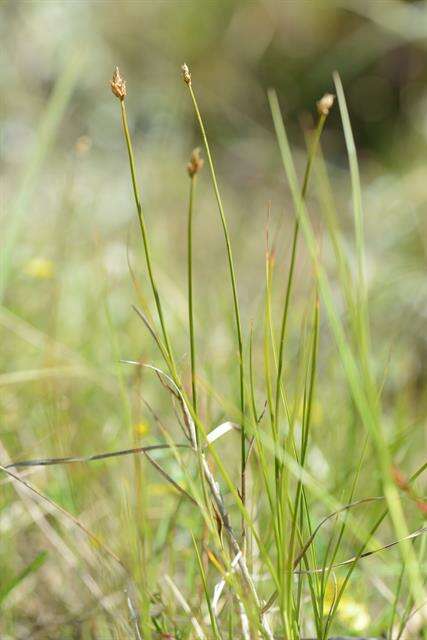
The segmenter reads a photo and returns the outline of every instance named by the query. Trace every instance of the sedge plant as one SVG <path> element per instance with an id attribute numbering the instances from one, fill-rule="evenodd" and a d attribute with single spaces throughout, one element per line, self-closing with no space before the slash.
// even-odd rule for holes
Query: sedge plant
<path id="1" fill-rule="evenodd" d="M 253 354 L 253 333 L 251 329 L 248 367 L 245 363 L 243 332 L 231 238 L 206 128 L 195 93 L 189 67 L 183 64 L 182 75 L 189 92 L 205 150 L 224 237 L 234 313 L 239 370 L 240 487 L 238 491 L 208 435 L 209 427 L 203 423 L 198 395 L 194 298 L 194 268 L 193 245 L 194 201 L 196 177 L 202 165 L 199 150 L 194 150 L 187 168 L 190 179 L 187 231 L 188 263 L 188 326 L 189 330 L 191 397 L 187 393 L 178 370 L 154 273 L 147 227 L 137 184 L 135 164 L 125 107 L 126 86 L 117 69 L 110 86 L 120 101 L 122 122 L 130 166 L 133 189 L 149 278 L 161 331 L 160 337 L 145 318 L 145 323 L 155 338 L 169 371 L 168 376 L 159 372 L 176 397 L 181 408 L 191 447 L 198 453 L 198 474 L 204 488 L 202 514 L 212 536 L 217 521 L 223 566 L 223 587 L 232 593 L 227 620 L 232 629 L 235 619 L 239 620 L 241 636 L 250 638 L 255 633 L 271 639 L 277 623 L 284 637 L 290 640 L 298 639 L 307 624 L 303 593 L 309 594 L 317 637 L 327 640 L 346 587 L 352 574 L 387 514 L 391 516 L 410 578 L 412 602 L 419 605 L 423 590 L 415 556 L 395 488 L 390 481 L 390 460 L 379 425 L 377 394 L 369 360 L 369 330 L 368 299 L 364 270 L 364 242 L 359 173 L 342 87 L 336 75 L 335 80 L 349 157 L 352 185 L 357 255 L 356 287 L 349 283 L 349 272 L 336 233 L 332 236 L 351 318 L 358 362 L 332 302 L 330 284 L 322 263 L 305 202 L 325 123 L 335 98 L 329 93 L 317 102 L 318 121 L 310 140 L 308 158 L 300 189 L 276 93 L 270 90 L 268 96 L 282 159 L 296 212 L 277 340 L 272 305 L 274 282 L 274 256 L 267 245 L 264 339 L 264 381 L 271 436 L 262 427 L 265 410 L 259 415 L 256 405 Z M 317 488 L 306 469 L 314 402 L 321 305 L 325 310 L 341 357 L 355 405 L 373 440 L 372 445 L 377 452 L 387 507 L 371 527 L 361 524 L 352 517 L 352 509 L 365 501 L 353 501 L 363 462 L 361 455 L 347 504 L 339 504 L 327 491 Z M 311 318 L 302 328 L 299 351 L 300 362 L 293 397 L 285 374 L 287 327 L 291 309 L 300 231 L 313 262 L 313 301 Z M 312 491 L 337 514 L 344 513 L 334 544 L 331 537 L 321 562 L 316 549 L 315 539 L 319 529 L 313 528 L 310 504 Z M 336 589 L 331 606 L 325 610 L 325 594 L 338 556 L 350 523 L 353 533 L 361 545 L 351 561 L 346 577 Z M 247 488 L 247 475 L 256 476 L 256 468 L 260 471 L 259 484 L 265 492 L 270 532 L 265 539 L 256 528 Z M 209 576 L 197 540 L 193 538 L 207 609 L 207 620 L 214 638 L 222 637 L 224 614 L 218 611 L 218 601 L 209 597 Z M 230 491 L 242 522 L 242 539 L 238 541 L 218 484 L 207 461 L 209 453 L 226 489 Z M 257 562 L 267 566 L 274 589 L 273 595 L 262 598 L 250 572 Z M 185 611 L 190 612 L 186 599 L 178 593 L 175 583 L 167 580 Z M 200 637 L 205 637 L 200 621 L 192 620 L 193 631 Z M 302 411 L 301 434 L 297 436 L 297 415 Z M 222 531 L 228 540 L 228 552 L 222 543 Z M 208 555 L 218 571 L 221 565 Z M 241 579 L 236 582 L 235 573 L 238 567 Z M 226 426 L 219 437 L 229 433 Z M 250 466 L 251 454 L 256 462 Z"/>
<path id="2" fill-rule="evenodd" d="M 112 637 L 165 638 L 299 640 L 306 637 L 327 640 L 338 633 L 355 635 L 360 627 L 348 617 L 349 604 L 367 614 L 369 602 L 357 603 L 358 582 L 375 591 L 383 574 L 391 584 L 374 599 L 373 616 L 362 630 L 393 640 L 403 638 L 408 622 L 419 614 L 425 600 L 422 564 L 425 560 L 424 528 L 420 521 L 427 509 L 419 485 L 427 464 L 403 473 L 394 462 L 397 443 L 390 442 L 385 424 L 381 382 L 373 363 L 363 206 L 358 161 L 342 84 L 337 74 L 334 78 L 349 164 L 355 239 L 356 269 L 352 268 L 334 204 L 321 142 L 335 98 L 328 92 L 317 104 L 317 123 L 307 135 L 308 151 L 300 182 L 277 94 L 271 89 L 267 96 L 294 215 L 289 246 L 282 261 L 284 243 L 279 232 L 272 244 L 267 231 L 265 269 L 259 280 L 259 310 L 246 335 L 234 259 L 232 226 L 228 224 L 214 161 L 214 150 L 187 65 L 182 66 L 182 77 L 191 102 L 209 170 L 224 239 L 228 286 L 234 316 L 232 334 L 238 361 L 227 362 L 227 376 L 234 382 L 238 368 L 238 390 L 231 382 L 226 391 L 208 380 L 207 371 L 216 368 L 215 358 L 205 363 L 206 348 L 198 348 L 206 330 L 200 309 L 195 226 L 196 184 L 203 179 L 201 151 L 195 148 L 186 167 L 189 179 L 188 205 L 185 209 L 187 238 L 187 322 L 189 356 L 181 354 L 157 276 L 156 251 L 140 192 L 131 131 L 128 123 L 126 82 L 116 68 L 110 86 L 120 105 L 120 116 L 151 301 L 131 271 L 141 307 L 135 309 L 163 360 L 160 366 L 139 359 L 123 361 L 137 370 L 136 394 L 141 394 L 147 417 L 161 441 L 141 443 L 134 427 L 132 448 L 78 455 L 9 462 L 4 447 L 2 471 L 20 495 L 24 490 L 49 507 L 52 517 L 70 522 L 84 540 L 96 546 L 111 574 L 115 571 L 126 588 L 126 602 L 117 615 L 94 583 L 84 574 L 84 583 L 98 598 L 105 619 L 99 628 L 108 638 L 108 629 L 114 629 Z M 134 470 L 134 483 L 125 490 L 126 527 L 136 520 L 134 533 L 124 532 L 123 559 L 110 539 L 107 543 L 65 508 L 18 473 L 21 468 L 34 471 L 39 467 L 120 462 L 129 456 L 140 456 Z M 156 528 L 150 520 L 150 481 L 142 466 L 146 462 L 171 493 L 162 503 L 162 519 Z M 160 391 L 173 408 L 174 430 L 145 397 L 141 379 L 156 375 Z M 8 576 L 0 595 L 1 605 L 27 576 L 36 574 L 47 563 L 41 554 L 13 576 Z M 126 375 L 120 364 L 117 378 L 124 422 L 133 427 Z M 325 335 L 343 381 L 323 380 Z M 318 461 L 328 437 L 337 440 L 329 475 L 322 478 Z M 334 284 L 320 252 L 321 233 L 329 240 L 338 276 Z M 312 192 L 316 194 L 324 214 L 318 231 L 311 214 Z M 303 263 L 306 292 L 303 309 L 298 301 L 297 280 L 299 265 Z M 121 348 L 114 335 L 114 322 L 107 306 L 108 326 L 117 361 Z M 353 429 L 351 450 L 344 451 L 338 435 Z M 343 312 L 335 302 L 338 287 L 342 295 Z M 42 522 L 41 529 L 55 539 L 49 524 Z M 319 405 L 324 407 L 326 418 L 318 419 Z M 374 581 L 367 569 L 374 561 Z M 427 638 L 421 625 L 417 636 Z M 132 495 L 138 508 L 130 508 Z M 332 425 L 337 418 L 340 431 Z"/>

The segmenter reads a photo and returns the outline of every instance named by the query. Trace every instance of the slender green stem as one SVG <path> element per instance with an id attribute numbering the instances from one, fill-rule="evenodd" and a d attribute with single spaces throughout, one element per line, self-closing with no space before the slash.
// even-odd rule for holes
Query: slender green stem
<path id="1" fill-rule="evenodd" d="M 277 362 L 277 375 L 274 408 L 272 412 L 273 424 L 273 431 L 279 441 L 279 428 L 280 400 L 282 393 L 282 381 L 284 361 L 284 343 L 294 276 L 300 223 L 298 214 L 295 220 L 292 241 L 290 263 L 286 288 L 280 331 L 279 346 Z M 289 558 L 284 554 L 282 560 L 284 581 L 282 597 L 282 608 L 290 611 L 292 607 L 292 560 L 297 507 L 294 514 L 290 511 L 292 525 L 290 535 L 291 540 L 289 550 Z M 326 119 L 325 113 L 319 113 L 317 125 L 309 152 L 300 195 L 301 199 L 305 201 L 309 180 L 320 139 Z M 282 476 L 283 463 L 278 464 L 276 458 L 275 473 L 276 491 L 279 501 L 288 494 L 288 483 L 287 474 Z M 278 100 L 274 92 L 270 91 L 268 96 L 273 116 L 273 118 L 279 109 Z M 286 522 L 285 514 L 278 513 L 282 518 L 280 525 L 282 532 Z M 293 439 L 290 423 L 289 444 Z M 286 500 L 283 507 L 286 508 Z"/>
<path id="2" fill-rule="evenodd" d="M 296 252 L 299 234 L 299 219 L 296 217 L 293 234 L 291 250 L 291 257 L 285 296 L 280 333 L 277 378 L 274 416 L 277 426 L 279 418 L 280 394 L 284 360 L 284 341 L 293 282 L 296 258 Z M 301 199 L 305 199 L 314 159 L 326 118 L 326 115 L 320 114 L 308 158 L 301 191 Z M 277 102 L 277 97 L 275 93 L 270 92 L 269 95 L 270 106 L 273 102 Z"/>
<path id="3" fill-rule="evenodd" d="M 300 193 L 294 164 L 277 99 L 274 95 L 271 104 L 275 129 L 284 168 L 289 184 L 293 200 L 308 249 L 315 265 L 319 289 L 339 352 L 354 401 L 363 422 L 372 437 L 375 446 L 384 492 L 393 524 L 398 537 L 402 539 L 400 549 L 408 571 L 411 589 L 415 602 L 422 602 L 425 596 L 419 569 L 411 542 L 406 538 L 408 531 L 397 489 L 392 479 L 390 470 L 392 462 L 389 447 L 384 434 L 382 422 L 379 415 L 378 392 L 374 384 L 370 379 L 366 380 L 356 357 L 347 341 L 343 325 L 337 313 L 334 303 L 330 284 L 323 267 L 319 261 L 317 245 L 313 229 Z"/>
<path id="4" fill-rule="evenodd" d="M 199 442 L 199 432 L 201 423 L 199 421 L 196 408 L 189 403 L 179 377 L 165 323 L 163 312 L 159 295 L 153 272 L 150 247 L 148 237 L 136 176 L 135 162 L 132 144 L 128 126 L 125 103 L 122 99 L 121 104 L 122 125 L 125 137 L 129 160 L 134 197 L 137 210 L 139 223 L 143 242 L 147 268 L 162 331 L 165 347 L 165 351 L 164 355 L 170 370 L 171 375 L 175 383 L 182 394 L 196 425 L 196 441 Z M 198 456 L 199 468 L 205 501 L 207 502 L 203 475 L 201 468 L 200 452 L 198 449 Z M 190 208 L 192 209 L 193 192 L 191 190 L 190 197 Z M 194 354 L 194 337 L 192 337 L 193 347 L 192 351 Z M 192 319 L 192 307 L 190 316 Z"/>
<path id="5" fill-rule="evenodd" d="M 178 381 L 177 373 L 170 342 L 166 327 L 160 299 L 152 267 L 151 253 L 143 210 L 136 177 L 135 161 L 132 144 L 127 121 L 125 101 L 120 100 L 121 109 L 122 125 L 125 138 L 129 161 L 134 196 L 142 239 L 143 241 L 146 264 L 156 306 L 164 340 L 169 361 L 169 365 L 173 376 Z"/>
<path id="6" fill-rule="evenodd" d="M 273 264 L 268 247 L 266 252 L 265 267 L 266 290 L 265 297 L 264 332 L 264 361 L 266 388 L 267 402 L 274 441 L 277 442 L 277 435 L 275 431 L 274 411 L 273 402 L 273 395 L 271 377 L 270 348 L 269 339 L 269 332 L 271 336 L 272 321 L 271 304 L 272 265 Z M 274 347 L 273 340 L 271 340 L 273 352 L 273 358 L 274 356 Z M 275 465 L 277 459 L 275 457 Z"/>
<path id="7" fill-rule="evenodd" d="M 317 354 L 319 334 L 319 306 L 317 292 L 316 293 L 313 328 L 313 332 L 312 347 L 310 356 L 308 378 L 304 395 L 304 407 L 302 423 L 302 434 L 299 463 L 302 468 L 304 467 L 306 458 L 311 421 L 317 361 Z M 304 487 L 302 481 L 298 480 L 294 503 L 294 516 L 292 522 L 289 546 L 290 550 L 289 556 L 290 560 L 290 565 L 293 569 L 294 560 L 296 536 L 298 525 L 299 508 L 302 512 L 301 493 Z"/>
<path id="8" fill-rule="evenodd" d="M 230 238 L 214 166 L 205 128 L 197 102 L 192 86 L 191 82 L 187 84 L 192 100 L 196 116 L 201 132 L 205 148 L 218 207 L 225 239 L 230 276 L 233 300 L 238 348 L 239 358 L 240 388 L 240 404 L 242 425 L 241 426 L 241 495 L 242 503 L 245 504 L 246 490 L 246 482 L 245 478 L 246 470 L 246 441 L 245 418 L 245 399 L 244 376 L 243 343 L 241 323 L 235 272 Z"/>
<path id="9" fill-rule="evenodd" d="M 188 308 L 189 322 L 190 344 L 191 373 L 192 397 L 194 410 L 197 414 L 197 400 L 196 377 L 196 357 L 194 331 L 193 289 L 193 241 L 192 237 L 193 233 L 193 208 L 196 174 L 190 176 L 189 206 L 188 211 L 188 230 L 187 228 L 188 238 Z"/>

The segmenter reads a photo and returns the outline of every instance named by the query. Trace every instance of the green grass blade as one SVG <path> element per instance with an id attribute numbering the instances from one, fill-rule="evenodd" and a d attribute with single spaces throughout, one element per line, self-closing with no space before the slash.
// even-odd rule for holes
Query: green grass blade
<path id="1" fill-rule="evenodd" d="M 339 352 L 353 398 L 362 420 L 373 440 L 376 450 L 378 463 L 384 491 L 397 538 L 402 540 L 399 546 L 411 578 L 411 588 L 415 602 L 422 603 L 425 598 L 421 575 L 411 543 L 405 539 L 409 532 L 406 523 L 399 495 L 391 476 L 391 461 L 389 449 L 383 434 L 378 413 L 377 393 L 373 389 L 373 383 L 368 379 L 368 390 L 364 373 L 360 368 L 348 342 L 340 319 L 337 312 L 328 278 L 319 260 L 317 241 L 303 201 L 300 196 L 295 168 L 289 144 L 277 99 L 273 97 L 271 101 L 273 120 L 285 173 L 288 180 L 295 208 L 303 230 L 306 243 L 314 263 L 320 293 Z"/>
<path id="2" fill-rule="evenodd" d="M 192 399 L 195 412 L 197 412 L 197 400 L 196 377 L 196 355 L 194 329 L 193 287 L 193 207 L 196 176 L 195 174 L 190 177 L 190 186 L 188 212 L 187 238 L 188 250 L 188 316 L 189 322 L 190 344 L 191 377 L 192 393 Z"/>
<path id="3" fill-rule="evenodd" d="M 183 71 L 184 79 L 188 87 L 201 133 L 207 157 L 221 221 L 226 247 L 227 259 L 231 284 L 236 330 L 236 335 L 238 347 L 239 363 L 240 408 L 241 412 L 241 486 L 240 492 L 242 503 L 245 504 L 246 486 L 246 441 L 245 418 L 245 387 L 244 368 L 243 337 L 235 271 L 231 242 L 221 196 L 206 130 L 192 85 L 191 76 L 186 65 L 183 65 Z"/>
<path id="4" fill-rule="evenodd" d="M 48 555 L 46 551 L 42 551 L 17 575 L 5 584 L 0 590 L 0 606 L 10 593 L 18 586 L 29 576 L 36 572 L 44 563 L 46 560 Z"/>
<path id="5" fill-rule="evenodd" d="M 206 573 L 205 572 L 196 541 L 193 534 L 192 535 L 193 544 L 195 551 L 196 555 L 201 577 L 202 578 L 203 588 L 208 609 L 210 618 L 213 635 L 216 640 L 221 640 L 216 619 L 212 609 L 210 597 L 208 589 Z"/>
<path id="6" fill-rule="evenodd" d="M 66 66 L 57 80 L 48 102 L 37 132 L 35 144 L 27 163 L 22 179 L 22 183 L 16 200 L 11 208 L 7 230 L 2 239 L 2 249 L 0 255 L 0 302 L 2 301 L 10 278 L 12 252 L 29 209 L 32 197 L 37 187 L 40 175 L 48 154 L 51 149 L 63 117 L 81 72 L 84 60 L 84 55 L 80 52 L 70 57 Z"/>

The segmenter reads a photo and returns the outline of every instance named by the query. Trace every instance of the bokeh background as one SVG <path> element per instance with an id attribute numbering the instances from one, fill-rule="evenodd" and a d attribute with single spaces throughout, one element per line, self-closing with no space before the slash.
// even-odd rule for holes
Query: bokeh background
<path id="1" fill-rule="evenodd" d="M 343 81 L 360 161 L 366 222 L 367 268 L 377 375 L 383 379 L 388 434 L 400 463 L 412 470 L 422 458 L 426 414 L 427 308 L 426 254 L 427 248 L 427 3 L 392 0 L 317 1 L 101 1 L 47 0 L 39 2 L 4 1 L 0 8 L 2 153 L 0 359 L 1 460 L 99 452 L 161 438 L 140 399 L 140 388 L 167 420 L 173 416 L 158 382 L 117 364 L 121 358 L 159 362 L 155 348 L 130 306 L 148 293 L 117 103 L 108 85 L 116 63 L 128 82 L 127 105 L 156 268 L 180 362 L 188 367 L 186 323 L 186 224 L 188 189 L 186 165 L 192 147 L 202 144 L 179 66 L 188 62 L 215 156 L 234 247 L 246 337 L 250 322 L 261 331 L 265 232 L 270 209 L 270 235 L 276 239 L 278 283 L 285 276 L 293 213 L 280 164 L 266 96 L 267 87 L 277 88 L 298 166 L 303 169 L 307 134 L 314 123 L 316 100 L 333 89 L 332 72 L 337 69 Z M 229 375 L 235 364 L 232 317 L 223 241 L 207 169 L 201 174 L 196 199 L 196 300 L 199 347 L 206 390 L 214 386 L 216 394 L 206 393 L 206 416 L 215 424 L 235 410 L 237 378 Z M 56 637 L 55 624 L 96 607 L 97 595 L 88 586 L 84 559 L 94 552 L 65 527 L 49 545 L 54 548 L 39 573 L 9 595 L 2 638 Z M 103 464 L 37 471 L 33 478 L 39 488 L 102 533 L 121 554 L 133 554 L 128 538 L 134 535 L 133 463 L 115 461 Z M 317 402 L 314 469 L 331 489 L 339 487 L 347 471 L 332 463 L 347 447 L 361 444 L 363 436 L 335 400 L 343 378 L 327 328 L 323 327 L 320 366 L 321 400 Z M 45 533 L 10 486 L 3 486 L 1 572 L 12 577 L 46 546 Z M 340 225 L 350 260 L 354 251 L 349 170 L 339 112 L 335 107 L 328 120 L 322 143 Z M 176 497 L 154 472 L 146 470 L 148 515 L 152 524 L 152 575 L 158 570 Z M 310 262 L 303 252 L 299 262 L 291 332 L 297 338 L 308 304 Z M 120 611 L 122 594 L 116 579 L 91 566 L 96 582 Z M 317 231 L 322 235 L 322 214 L 314 185 L 309 194 L 310 209 Z M 325 261 L 335 278 L 332 254 L 325 239 Z M 188 542 L 183 533 L 176 547 L 186 557 Z M 129 262 L 138 284 L 136 289 L 129 273 Z M 54 527 L 46 514 L 43 526 Z M 48 636 L 39 631 L 53 625 Z"/>

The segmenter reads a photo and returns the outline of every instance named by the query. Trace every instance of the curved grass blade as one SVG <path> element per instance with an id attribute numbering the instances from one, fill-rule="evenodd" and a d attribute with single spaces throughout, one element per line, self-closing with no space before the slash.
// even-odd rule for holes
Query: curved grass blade
<path id="1" fill-rule="evenodd" d="M 171 445 L 165 444 L 159 444 L 157 445 L 151 445 L 143 447 L 138 447 L 90 455 L 91 456 L 75 456 L 52 458 L 46 458 L 18 461 L 10 463 L 3 468 L 7 469 L 12 468 L 46 466 L 66 464 L 77 463 L 84 463 L 116 457 L 130 455 L 171 448 Z M 190 448 L 185 444 L 176 444 L 173 446 L 180 448 Z"/>

